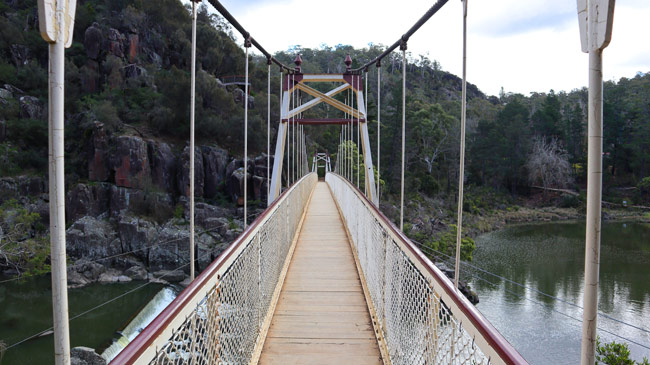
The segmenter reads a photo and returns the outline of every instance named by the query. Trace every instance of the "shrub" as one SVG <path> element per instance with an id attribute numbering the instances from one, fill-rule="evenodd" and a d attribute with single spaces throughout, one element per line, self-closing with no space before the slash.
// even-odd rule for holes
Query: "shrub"
<path id="1" fill-rule="evenodd" d="M 643 178 L 637 185 L 637 189 L 638 189 L 642 197 L 646 198 L 650 198 L 650 176 Z"/>
<path id="2" fill-rule="evenodd" d="M 440 189 L 440 185 L 439 182 L 430 175 L 424 175 L 421 179 L 421 191 L 430 196 L 432 196 L 437 193 L 438 193 Z"/>
<path id="3" fill-rule="evenodd" d="M 457 227 L 456 225 L 451 225 L 451 229 L 443 234 L 438 238 L 426 243 L 426 245 L 434 250 L 452 256 L 456 255 L 455 254 Z M 461 237 L 461 260 L 472 261 L 473 257 L 473 252 L 476 248 L 475 241 L 469 237 Z"/>
<path id="4" fill-rule="evenodd" d="M 627 344 L 623 343 L 618 343 L 614 341 L 610 343 L 602 344 L 598 336 L 596 347 L 596 365 L 601 363 L 609 365 L 632 365 L 637 364 L 646 365 L 650 364 L 647 358 L 644 357 L 642 362 L 638 363 L 630 358 L 630 352 Z"/>
<path id="5" fill-rule="evenodd" d="M 562 194 L 561 198 L 560 196 L 559 206 L 563 208 L 578 208 L 581 206 L 582 202 L 580 198 L 580 196 L 568 194 Z"/>

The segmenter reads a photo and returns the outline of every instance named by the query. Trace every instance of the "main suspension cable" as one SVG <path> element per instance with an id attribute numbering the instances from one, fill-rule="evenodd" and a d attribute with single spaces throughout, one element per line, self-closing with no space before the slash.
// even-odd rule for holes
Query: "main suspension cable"
<path id="1" fill-rule="evenodd" d="M 448 0 L 439 0 L 407 31 L 407 32 L 401 36 L 402 37 L 389 47 L 381 54 L 374 59 L 359 67 L 350 71 L 354 72 L 358 72 L 364 69 L 373 64 L 375 64 L 388 55 L 403 43 L 407 42 L 411 36 L 448 2 Z"/>
<path id="2" fill-rule="evenodd" d="M 245 30 L 243 26 L 238 22 L 218 0 L 208 0 L 209 3 L 214 6 L 217 11 L 242 35 L 244 39 L 250 40 L 251 44 L 257 48 L 262 54 L 268 58 L 270 58 L 272 62 L 284 69 L 288 71 L 293 73 L 297 71 L 296 69 L 285 65 L 281 62 L 275 58 L 268 52 L 251 36 L 249 32 Z"/>

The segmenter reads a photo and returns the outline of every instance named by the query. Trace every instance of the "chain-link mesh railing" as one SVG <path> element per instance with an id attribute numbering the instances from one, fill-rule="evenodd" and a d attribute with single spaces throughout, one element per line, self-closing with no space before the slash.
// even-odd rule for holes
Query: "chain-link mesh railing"
<path id="1" fill-rule="evenodd" d="M 272 301 L 293 240 L 308 199 L 317 181 L 317 175 L 312 173 L 304 177 L 277 200 L 214 262 L 186 289 L 115 359 L 113 363 L 186 364 L 244 364 L 249 363 L 259 342 L 263 324 L 271 314 Z"/>
<path id="2" fill-rule="evenodd" d="M 349 230 L 374 311 L 373 320 L 378 326 L 391 364 L 478 364 L 501 363 L 525 363 L 525 361 L 464 297 L 455 290 L 452 283 L 368 200 L 362 193 L 339 175 L 328 173 L 326 178 L 345 219 Z"/>

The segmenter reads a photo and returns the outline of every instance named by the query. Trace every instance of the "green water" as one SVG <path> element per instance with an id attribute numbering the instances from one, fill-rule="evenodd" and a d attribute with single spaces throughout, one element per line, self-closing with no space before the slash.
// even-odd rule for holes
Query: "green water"
<path id="1" fill-rule="evenodd" d="M 550 223 L 515 226 L 478 237 L 472 264 L 526 286 L 522 287 L 475 270 L 466 269 L 463 276 L 478 293 L 481 301 L 477 307 L 529 362 L 535 364 L 577 364 L 580 357 L 581 323 L 572 318 L 582 319 L 582 310 L 564 302 L 582 305 L 583 297 L 585 224 L 581 223 Z M 602 233 L 599 299 L 599 311 L 613 317 L 650 331 L 650 224 L 641 223 L 605 222 Z M 604 331 L 612 332 L 650 348 L 650 334 L 600 316 L 598 322 L 600 337 L 607 341 L 626 341 Z M 632 358 L 650 357 L 650 349 L 630 343 Z M 548 298 L 537 291 L 549 294 L 560 299 Z"/>
<path id="2" fill-rule="evenodd" d="M 0 284 L 0 340 L 9 346 L 25 338 L 52 326 L 51 284 L 49 275 L 24 281 Z M 140 289 L 70 322 L 71 347 L 85 346 L 97 349 L 99 353 L 112 342 L 115 332 L 119 330 L 163 287 L 159 284 L 150 284 Z M 95 284 L 82 288 L 69 290 L 69 310 L 70 318 L 144 284 L 142 281 L 118 284 Z M 53 336 L 49 335 L 29 341 L 7 350 L 1 364 L 53 364 Z"/>

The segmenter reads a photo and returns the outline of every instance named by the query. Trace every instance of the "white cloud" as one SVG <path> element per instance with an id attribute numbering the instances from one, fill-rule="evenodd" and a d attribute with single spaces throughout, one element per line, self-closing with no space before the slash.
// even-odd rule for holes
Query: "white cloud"
<path id="1" fill-rule="evenodd" d="M 527 94 L 532 91 L 569 90 L 587 85 L 587 55 L 580 51 L 575 0 L 469 0 L 468 35 L 468 79 L 488 94 L 497 94 L 502 86 L 508 91 Z M 259 0 L 244 2 L 240 0 L 223 0 L 222 3 L 257 40 L 270 52 L 285 50 L 294 45 L 313 48 L 325 43 L 331 46 L 338 44 L 350 44 L 356 47 L 365 47 L 369 43 L 391 45 L 435 2 L 416 0 L 402 0 L 398 2 L 383 0 L 331 0 L 327 1 L 305 0 Z M 650 47 L 643 37 L 650 34 L 650 3 L 646 0 L 618 0 L 616 6 L 613 41 L 605 51 L 604 79 L 631 77 L 638 71 L 650 72 Z M 438 60 L 444 69 L 455 74 L 461 72 L 462 5 L 460 0 L 451 0 L 409 40 L 409 50 L 415 56 L 428 53 L 430 58 Z"/>

